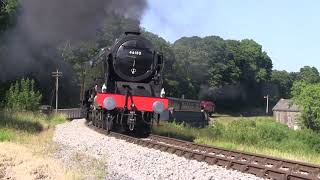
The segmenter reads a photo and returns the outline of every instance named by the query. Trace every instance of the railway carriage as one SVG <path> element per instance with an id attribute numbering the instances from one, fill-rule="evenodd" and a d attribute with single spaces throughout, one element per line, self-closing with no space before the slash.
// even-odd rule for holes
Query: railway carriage
<path id="1" fill-rule="evenodd" d="M 169 101 L 169 109 L 170 109 L 168 117 L 169 117 L 168 121 L 174 121 L 182 123 L 182 122 L 190 126 L 195 127 L 204 127 L 208 125 L 210 120 L 209 116 L 214 112 L 214 103 L 210 101 L 204 101 L 188 99 L 168 97 Z"/>

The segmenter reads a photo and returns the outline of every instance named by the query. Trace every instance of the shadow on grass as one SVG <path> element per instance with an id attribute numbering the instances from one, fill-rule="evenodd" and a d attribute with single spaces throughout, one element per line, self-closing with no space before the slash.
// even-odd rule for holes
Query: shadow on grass
<path id="1" fill-rule="evenodd" d="M 174 138 L 175 138 L 187 141 L 192 142 L 195 140 L 195 139 L 196 138 L 191 135 L 182 134 L 174 133 L 160 133 L 160 135 L 169 137 Z"/>
<path id="2" fill-rule="evenodd" d="M 5 113 L 0 112 L 0 128 L 17 130 L 18 131 L 23 131 L 29 133 L 39 133 L 44 130 L 44 128 L 42 124 L 39 122 L 32 119 L 34 118 L 26 116 L 24 117 L 19 117 L 14 115 L 10 115 Z"/>

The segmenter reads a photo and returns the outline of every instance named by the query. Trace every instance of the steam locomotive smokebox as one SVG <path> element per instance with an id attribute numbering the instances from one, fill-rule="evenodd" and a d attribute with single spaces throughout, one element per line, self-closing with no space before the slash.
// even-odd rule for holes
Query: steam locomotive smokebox
<path id="1" fill-rule="evenodd" d="M 117 76 L 124 80 L 128 82 L 132 82 L 149 81 L 149 78 L 153 75 L 157 60 L 155 55 L 155 51 L 153 46 L 150 41 L 145 38 L 141 36 L 138 36 L 138 32 L 127 32 L 125 37 L 118 41 L 113 48 L 112 57 L 113 55 L 113 62 L 112 66 Z"/>
<path id="2" fill-rule="evenodd" d="M 169 113 L 169 122 L 173 122 L 174 121 L 178 123 L 185 123 L 186 125 L 191 127 L 202 128 L 206 126 L 208 121 L 207 122 L 207 117 L 205 113 L 201 112 L 183 111 L 174 111 Z"/>

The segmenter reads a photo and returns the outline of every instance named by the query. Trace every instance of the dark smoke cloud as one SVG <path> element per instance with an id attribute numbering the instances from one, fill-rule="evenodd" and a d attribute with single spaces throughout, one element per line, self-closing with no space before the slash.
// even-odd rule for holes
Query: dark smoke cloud
<path id="1" fill-rule="evenodd" d="M 4 47 L 0 49 L 0 81 L 5 81 L 17 77 L 31 73 L 36 74 L 41 72 L 46 73 L 54 66 L 61 66 L 63 63 L 56 51 L 51 49 L 56 47 L 63 42 L 74 42 L 94 39 L 98 29 L 108 23 L 104 21 L 109 14 L 114 14 L 139 21 L 146 7 L 146 0 L 21 0 L 21 6 L 17 20 L 17 24 L 15 28 L 5 33 L 4 39 L 5 43 Z"/>
<path id="2" fill-rule="evenodd" d="M 247 99 L 247 92 L 245 89 L 245 87 L 240 84 L 235 84 L 233 85 L 226 85 L 222 87 L 218 88 L 212 88 L 206 85 L 203 85 L 200 87 L 199 96 L 202 99 L 208 99 L 208 98 L 215 101 L 226 101 L 243 100 L 243 101 Z"/>
<path id="3" fill-rule="evenodd" d="M 146 6 L 146 0 L 21 0 L 21 4 L 16 22 L 15 27 L 7 31 L 2 38 L 0 36 L 0 82 L 11 80 L 25 76 L 31 76 L 39 81 L 41 90 L 49 95 L 52 90 L 52 82 L 51 72 L 58 68 L 65 74 L 61 81 L 63 96 L 68 97 L 72 95 L 79 99 L 78 87 L 71 87 L 70 83 L 74 85 L 75 77 L 70 66 L 62 58 L 56 48 L 67 42 L 70 44 L 82 41 L 95 41 L 97 36 L 98 30 L 108 25 L 108 17 L 115 15 L 134 20 L 138 24 Z M 48 102 L 51 97 L 46 97 L 45 101 Z"/>
<path id="4" fill-rule="evenodd" d="M 115 13 L 126 18 L 140 19 L 146 4 L 144 0 L 70 0 L 22 0 L 22 13 L 19 19 L 19 28 L 23 29 L 25 33 L 29 34 L 34 41 L 38 43 L 53 43 L 66 40 L 74 40 L 85 39 L 94 37 L 97 29 L 100 28 L 101 24 L 107 15 L 111 13 Z"/>

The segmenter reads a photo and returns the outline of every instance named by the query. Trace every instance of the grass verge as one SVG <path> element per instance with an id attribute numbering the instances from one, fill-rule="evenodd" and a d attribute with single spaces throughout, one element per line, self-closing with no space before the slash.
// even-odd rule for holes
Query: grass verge
<path id="1" fill-rule="evenodd" d="M 199 129 L 187 127 L 182 124 L 170 123 L 163 123 L 159 126 L 154 128 L 154 133 L 161 135 L 178 138 L 195 142 L 195 143 L 221 147 L 228 149 L 239 150 L 243 151 L 274 156 L 283 158 L 320 164 L 320 134 L 314 132 L 306 129 L 297 131 L 290 129 L 285 125 L 280 124 L 268 117 L 258 117 L 246 118 L 242 117 L 238 118 L 234 117 L 225 117 L 216 120 L 215 123 L 204 129 Z"/>
<path id="2" fill-rule="evenodd" d="M 55 152 L 58 147 L 51 141 L 54 133 L 54 129 L 55 125 L 65 122 L 66 118 L 62 115 L 56 115 L 48 116 L 40 113 L 24 112 L 0 112 L 0 148 L 1 148 L 0 157 L 6 157 L 3 159 L 0 158 L 0 166 L 5 167 L 0 174 L 0 178 L 6 178 L 21 179 L 22 176 L 30 177 L 30 179 L 44 178 L 59 179 L 81 179 L 82 177 L 81 173 L 76 170 L 66 169 L 60 164 L 55 161 L 50 155 Z M 10 158 L 10 163 L 7 167 L 6 162 Z"/>
<path id="3" fill-rule="evenodd" d="M 65 117 L 62 115 L 57 115 L 47 116 L 39 113 L 23 112 L 14 113 L 10 112 L 0 112 L 0 141 L 12 141 L 12 142 L 23 139 L 27 136 L 33 136 L 42 135 L 42 133 L 46 132 L 53 127 L 58 124 L 65 122 Z"/>

